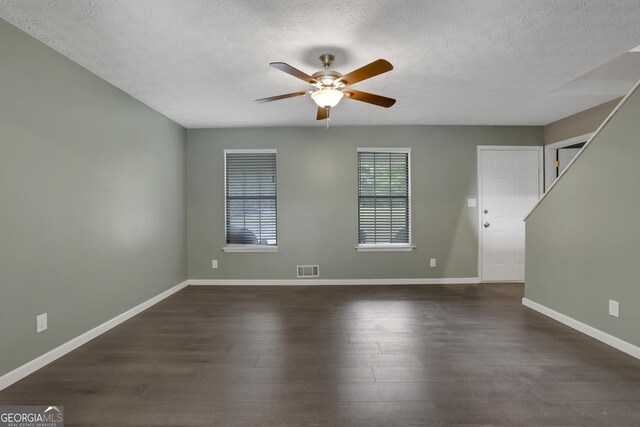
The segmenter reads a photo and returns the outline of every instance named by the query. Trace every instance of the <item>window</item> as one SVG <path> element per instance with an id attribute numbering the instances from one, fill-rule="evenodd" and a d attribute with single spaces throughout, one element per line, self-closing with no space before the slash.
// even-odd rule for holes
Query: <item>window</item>
<path id="1" fill-rule="evenodd" d="M 371 250 L 412 250 L 410 228 L 410 149 L 373 149 L 363 148 L 358 150 L 358 250 L 364 251 Z"/>
<path id="2" fill-rule="evenodd" d="M 276 150 L 225 150 L 226 237 L 225 251 L 277 251 L 277 192 L 276 169 Z"/>

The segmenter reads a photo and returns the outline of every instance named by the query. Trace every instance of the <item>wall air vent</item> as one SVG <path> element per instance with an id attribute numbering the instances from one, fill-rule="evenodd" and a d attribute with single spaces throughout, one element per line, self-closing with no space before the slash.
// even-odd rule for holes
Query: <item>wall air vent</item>
<path id="1" fill-rule="evenodd" d="M 319 265 L 298 265 L 297 268 L 297 277 L 300 278 L 304 278 L 319 277 Z"/>

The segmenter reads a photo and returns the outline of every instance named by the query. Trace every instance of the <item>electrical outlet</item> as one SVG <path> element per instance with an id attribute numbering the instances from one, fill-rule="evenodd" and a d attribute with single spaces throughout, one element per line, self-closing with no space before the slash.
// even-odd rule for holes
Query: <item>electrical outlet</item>
<path id="1" fill-rule="evenodd" d="M 218 267 L 218 261 L 216 260 L 212 260 L 212 269 L 217 269 Z"/>
<path id="2" fill-rule="evenodd" d="M 615 317 L 619 317 L 619 301 L 609 300 L 609 314 Z"/>
<path id="3" fill-rule="evenodd" d="M 430 261 L 430 267 L 436 267 L 436 258 L 431 258 Z"/>
<path id="4" fill-rule="evenodd" d="M 48 327 L 47 313 L 44 313 L 37 316 L 36 317 L 36 332 L 39 333 L 45 331 Z"/>

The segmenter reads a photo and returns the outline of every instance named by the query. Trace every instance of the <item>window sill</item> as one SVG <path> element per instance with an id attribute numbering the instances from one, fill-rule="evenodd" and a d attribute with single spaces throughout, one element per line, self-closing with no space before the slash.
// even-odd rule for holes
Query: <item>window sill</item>
<path id="1" fill-rule="evenodd" d="M 278 246 L 256 245 L 229 245 L 222 248 L 224 252 L 278 252 Z"/>
<path id="2" fill-rule="evenodd" d="M 356 247 L 357 251 L 362 252 L 399 252 L 412 251 L 416 247 L 408 244 L 363 244 Z"/>

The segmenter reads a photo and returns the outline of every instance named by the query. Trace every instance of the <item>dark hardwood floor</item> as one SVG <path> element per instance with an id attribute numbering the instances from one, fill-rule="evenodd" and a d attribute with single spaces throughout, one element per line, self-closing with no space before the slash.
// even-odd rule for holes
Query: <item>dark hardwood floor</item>
<path id="1" fill-rule="evenodd" d="M 299 426 L 538 425 L 640 426 L 640 361 L 521 306 L 523 286 L 511 284 L 494 285 L 307 287 L 189 287 L 1 392 L 0 404 L 64 405 L 67 425 L 124 425 Z"/>

